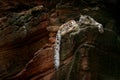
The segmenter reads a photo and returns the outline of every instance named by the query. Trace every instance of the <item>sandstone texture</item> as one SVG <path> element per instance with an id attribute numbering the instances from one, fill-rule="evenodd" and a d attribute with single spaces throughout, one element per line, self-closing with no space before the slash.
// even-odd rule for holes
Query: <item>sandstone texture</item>
<path id="1" fill-rule="evenodd" d="M 120 2 L 116 0 L 112 2 L 108 0 L 104 2 L 103 0 L 79 0 L 81 1 L 75 0 L 60 0 L 62 1 L 57 0 L 53 1 L 53 0 L 47 1 L 49 0 L 33 0 L 35 1 L 29 0 L 11 0 L 13 1 L 5 0 L 0 0 L 0 7 L 0 80 L 120 80 L 120 44 L 119 24 L 118 17 L 115 17 L 119 14 L 113 14 L 110 9 L 112 4 L 114 9 L 119 9 L 118 2 Z M 104 29 L 104 33 L 100 33 L 97 28 L 87 27 L 90 25 L 83 25 L 79 32 L 74 31 L 74 33 L 68 33 L 62 36 L 60 48 L 60 66 L 58 70 L 55 69 L 54 62 L 54 45 L 56 38 L 56 34 L 60 26 L 65 23 L 71 20 L 75 20 L 78 23 L 81 14 L 84 15 L 88 15 L 95 19 L 95 20 L 103 25 Z"/>

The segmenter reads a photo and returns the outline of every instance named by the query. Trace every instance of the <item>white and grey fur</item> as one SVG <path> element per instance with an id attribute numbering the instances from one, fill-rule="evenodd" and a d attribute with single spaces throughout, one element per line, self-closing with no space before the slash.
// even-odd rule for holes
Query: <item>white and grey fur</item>
<path id="1" fill-rule="evenodd" d="M 54 47 L 54 64 L 56 69 L 58 70 L 58 69 L 60 65 L 60 46 L 61 40 L 61 36 L 65 35 L 65 34 L 70 32 L 74 30 L 78 25 L 77 25 L 76 21 L 72 20 L 71 20 L 66 23 L 60 26 L 60 27 L 56 35 L 56 39 Z"/>
<path id="2" fill-rule="evenodd" d="M 79 23 L 80 27 L 82 24 L 87 25 L 89 25 L 93 27 L 97 27 L 99 32 L 102 33 L 104 32 L 102 24 L 99 23 L 94 20 L 94 19 L 87 15 L 81 15 L 79 21 L 78 25 Z"/>
<path id="3" fill-rule="evenodd" d="M 56 35 L 56 40 L 54 46 L 54 62 L 55 68 L 57 71 L 60 65 L 60 50 L 61 40 L 62 36 L 66 34 L 67 33 L 74 31 L 77 29 L 80 30 L 80 26 L 84 24 L 85 25 L 89 25 L 97 27 L 99 32 L 102 33 L 104 32 L 102 24 L 101 24 L 97 22 L 92 18 L 89 16 L 85 15 L 81 15 L 80 20 L 79 18 L 78 24 L 75 20 L 71 20 L 67 22 L 60 26 L 58 31 Z"/>

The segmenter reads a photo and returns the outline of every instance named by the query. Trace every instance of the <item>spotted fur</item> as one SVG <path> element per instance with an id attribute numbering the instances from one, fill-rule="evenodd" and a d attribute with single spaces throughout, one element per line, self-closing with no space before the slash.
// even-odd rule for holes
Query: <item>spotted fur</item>
<path id="1" fill-rule="evenodd" d="M 60 48 L 61 40 L 62 36 L 70 32 L 72 32 L 76 30 L 77 28 L 77 31 L 80 31 L 81 26 L 84 25 L 89 25 L 93 27 L 97 27 L 100 33 L 103 33 L 104 32 L 102 24 L 101 24 L 97 22 L 92 18 L 89 16 L 85 15 L 81 15 L 80 20 L 79 19 L 78 24 L 75 20 L 71 20 L 67 22 L 60 26 L 60 27 L 56 35 L 56 40 L 54 46 L 54 64 L 56 69 L 58 70 L 58 69 L 60 65 Z"/>

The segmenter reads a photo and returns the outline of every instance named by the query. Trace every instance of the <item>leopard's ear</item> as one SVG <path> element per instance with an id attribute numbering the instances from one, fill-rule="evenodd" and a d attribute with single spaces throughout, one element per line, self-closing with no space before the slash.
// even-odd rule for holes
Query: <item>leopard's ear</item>
<path id="1" fill-rule="evenodd" d="M 79 22 L 79 24 L 86 24 L 86 21 L 88 24 L 90 17 L 86 15 L 85 15 L 80 15 Z"/>
<path id="2" fill-rule="evenodd" d="M 81 26 L 84 25 L 88 25 L 93 26 L 90 28 L 94 28 L 97 27 L 99 32 L 101 33 L 105 32 L 104 31 L 102 24 L 101 24 L 96 21 L 91 17 L 87 15 L 82 15 L 81 14 L 80 19 L 78 24 Z"/>
<path id="3" fill-rule="evenodd" d="M 84 16 L 82 15 L 80 15 L 79 22 L 81 22 L 84 18 Z"/>

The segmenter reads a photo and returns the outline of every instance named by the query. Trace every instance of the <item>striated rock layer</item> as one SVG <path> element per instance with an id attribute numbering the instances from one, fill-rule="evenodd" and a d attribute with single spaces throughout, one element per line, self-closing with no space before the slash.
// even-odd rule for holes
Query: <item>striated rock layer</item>
<path id="1" fill-rule="evenodd" d="M 74 30 L 71 32 L 69 32 L 62 36 L 61 40 L 60 53 L 60 68 L 59 66 L 58 70 L 55 70 L 53 62 L 54 49 L 52 44 L 49 44 L 42 48 L 42 49 L 35 53 L 34 57 L 28 63 L 22 71 L 11 79 L 14 80 L 38 80 L 82 80 L 80 79 L 89 80 L 106 80 L 111 79 L 115 80 L 120 79 L 119 70 L 120 64 L 119 66 L 120 61 L 119 56 L 120 56 L 119 51 L 120 53 L 119 47 L 120 49 L 120 43 L 119 38 L 112 30 L 108 29 L 104 29 L 104 33 L 101 34 L 96 26 L 98 26 L 90 23 L 89 18 L 86 18 L 89 20 L 85 20 L 78 30 Z M 54 39 L 54 34 L 50 37 L 53 37 Z M 65 27 L 69 25 L 64 26 Z"/>
<path id="2" fill-rule="evenodd" d="M 11 0 L 13 1 L 5 0 L 1 0 L 0 3 L 1 4 L 0 9 L 0 80 L 112 80 L 120 80 L 120 57 L 119 59 L 120 53 L 120 41 L 119 37 L 116 33 L 117 29 L 115 24 L 116 22 L 110 13 L 103 9 L 105 7 L 95 3 L 100 0 L 82 1 L 84 0 L 78 1 L 79 0 L 69 1 L 65 0 L 59 4 L 56 5 L 57 0 L 56 1 L 50 0 L 51 1 L 45 0 L 46 1 L 41 0 L 37 0 L 33 1 L 29 0 L 28 1 L 22 0 Z M 54 64 L 54 46 L 56 35 L 56 33 L 59 29 L 60 25 L 70 20 L 76 20 L 78 24 L 80 15 L 81 14 L 86 14 L 91 16 L 97 21 L 103 25 L 105 33 L 101 34 L 96 27 L 90 27 L 91 24 L 87 25 L 83 24 L 80 30 L 71 32 L 66 34 L 61 38 L 60 53 L 60 67 L 56 71 Z M 93 6 L 88 5 L 89 3 Z"/>
<path id="3" fill-rule="evenodd" d="M 28 61 L 29 60 L 33 57 L 34 53 L 38 50 L 45 44 L 48 42 L 48 30 L 47 32 L 46 28 L 49 24 L 49 16 L 46 10 L 43 6 L 37 6 L 29 10 L 18 13 L 14 13 L 7 15 L 9 16 L 1 17 L 0 20 L 0 74 L 1 72 L 0 77 L 1 75 L 0 79 L 4 79 L 4 78 L 15 74 L 21 70 L 25 65 Z"/>

